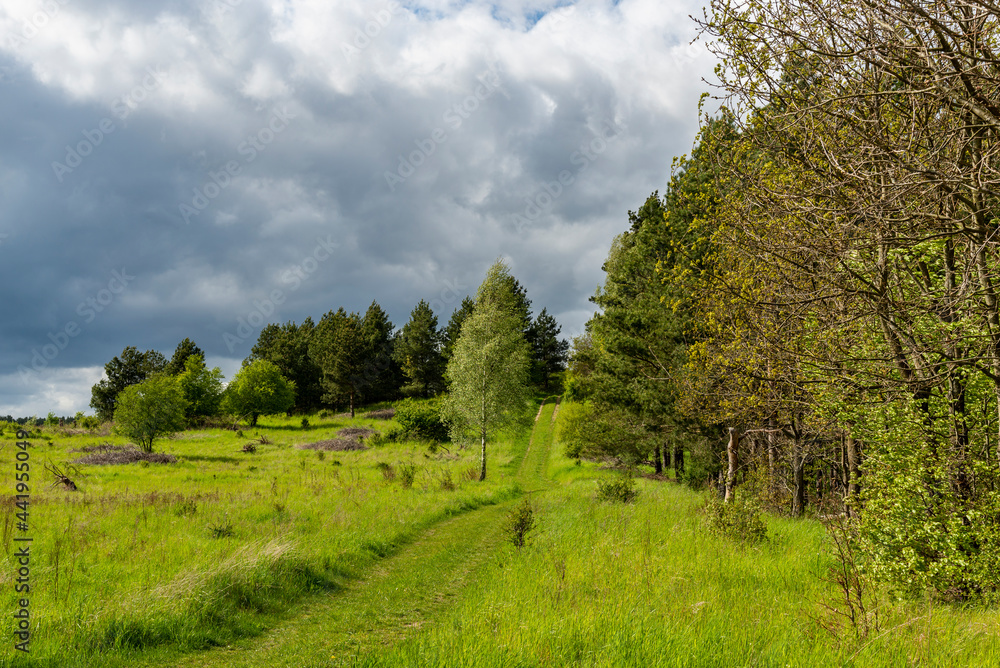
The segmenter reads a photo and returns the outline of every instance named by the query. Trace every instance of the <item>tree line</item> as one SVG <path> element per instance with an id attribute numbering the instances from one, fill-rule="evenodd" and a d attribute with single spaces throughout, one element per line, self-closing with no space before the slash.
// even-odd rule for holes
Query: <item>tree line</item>
<path id="1" fill-rule="evenodd" d="M 279 412 L 308 413 L 324 407 L 346 407 L 352 414 L 360 403 L 372 403 L 408 397 L 433 397 L 448 390 L 446 369 L 456 350 L 464 324 L 476 310 L 477 300 L 467 296 L 442 328 L 428 302 L 420 299 L 403 328 L 397 329 L 376 301 L 362 314 L 340 308 L 326 313 L 316 322 L 309 316 L 300 323 L 270 324 L 264 327 L 241 369 L 224 390 L 221 370 L 206 368 L 204 351 L 187 337 L 179 343 L 169 361 L 161 352 L 129 346 L 105 365 L 105 377 L 92 387 L 91 405 L 102 422 L 114 420 L 123 399 L 134 400 L 125 390 L 144 383 L 159 394 L 174 392 L 184 400 L 184 410 L 170 420 L 190 423 L 224 413 L 244 417 L 254 424 L 260 415 Z M 545 307 L 532 318 L 531 302 L 523 285 L 506 270 L 498 280 L 510 298 L 510 308 L 528 352 L 527 383 L 544 391 L 552 389 L 554 379 L 565 367 L 569 344 L 559 338 L 561 328 Z"/>
<path id="2" fill-rule="evenodd" d="M 899 593 L 964 600 L 996 598 L 1000 585 L 1000 297 L 1000 59 L 994 47 L 1000 32 L 996 6 L 984 1 L 750 0 L 739 5 L 715 1 L 700 23 L 720 59 L 719 112 L 705 120 L 693 154 L 677 161 L 669 187 L 629 215 L 630 228 L 615 240 L 604 266 L 608 278 L 593 299 L 601 309 L 574 344 L 567 389 L 581 400 L 565 429 L 577 453 L 660 463 L 670 457 L 688 481 L 715 484 L 723 494 L 799 516 L 812 506 L 821 514 L 846 512 L 863 572 Z"/>

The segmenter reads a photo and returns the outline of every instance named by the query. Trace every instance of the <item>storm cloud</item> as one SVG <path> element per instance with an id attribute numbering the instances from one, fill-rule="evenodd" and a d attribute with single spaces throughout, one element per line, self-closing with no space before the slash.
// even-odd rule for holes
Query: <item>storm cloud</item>
<path id="1" fill-rule="evenodd" d="M 376 299 L 400 327 L 419 298 L 431 302 L 441 322 L 476 287 L 493 260 L 502 255 L 525 286 L 537 312 L 545 305 L 569 335 L 581 332 L 611 239 L 627 227 L 627 212 L 668 181 L 672 157 L 689 152 L 698 126 L 698 99 L 714 66 L 688 14 L 701 14 L 698 3 L 655 1 L 364 2 L 304 0 L 131 1 L 0 0 L 0 268 L 4 306 L 0 329 L 0 414 L 71 414 L 85 409 L 105 363 L 128 345 L 170 353 L 182 338 L 191 337 L 228 376 L 239 366 L 264 323 L 317 318 L 330 309 L 363 310 Z"/>

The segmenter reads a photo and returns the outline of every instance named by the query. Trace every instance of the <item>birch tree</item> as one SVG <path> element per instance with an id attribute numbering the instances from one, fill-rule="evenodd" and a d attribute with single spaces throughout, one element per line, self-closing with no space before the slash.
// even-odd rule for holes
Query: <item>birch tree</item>
<path id="1" fill-rule="evenodd" d="M 451 426 L 453 438 L 457 440 L 473 436 L 479 439 L 481 448 L 480 480 L 485 480 L 487 472 L 487 441 L 501 429 L 526 421 L 530 416 L 530 391 L 529 387 L 530 351 L 523 333 L 523 315 L 520 311 L 517 296 L 511 288 L 515 283 L 506 264 L 499 259 L 489 270 L 477 293 L 474 310 L 464 321 L 445 373 L 451 390 L 444 402 L 444 414 Z"/>

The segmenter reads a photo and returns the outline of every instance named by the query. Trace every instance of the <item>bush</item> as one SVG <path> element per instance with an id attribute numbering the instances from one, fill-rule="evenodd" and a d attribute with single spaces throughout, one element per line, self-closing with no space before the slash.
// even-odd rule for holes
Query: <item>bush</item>
<path id="1" fill-rule="evenodd" d="M 399 475 L 401 484 L 405 488 L 409 488 L 413 485 L 418 468 L 417 466 L 411 463 L 399 465 Z"/>
<path id="2" fill-rule="evenodd" d="M 737 497 L 727 504 L 713 495 L 706 507 L 709 529 L 713 532 L 741 542 L 756 543 L 766 539 L 767 529 L 756 506 Z"/>
<path id="3" fill-rule="evenodd" d="M 448 441 L 448 429 L 441 417 L 439 404 L 438 400 L 420 401 L 408 399 L 396 406 L 395 418 L 400 424 L 407 436 L 442 441 Z"/>
<path id="4" fill-rule="evenodd" d="M 375 432 L 364 439 L 364 443 L 370 447 L 376 447 L 401 440 L 405 434 L 400 430 L 395 428 L 391 428 L 384 432 Z"/>
<path id="5" fill-rule="evenodd" d="M 635 482 L 633 477 L 629 474 L 624 474 L 611 481 L 597 481 L 597 499 L 603 501 L 609 501 L 627 503 L 633 502 L 637 497 L 639 493 L 635 488 Z"/>
<path id="6" fill-rule="evenodd" d="M 726 462 L 724 441 L 719 438 L 698 437 L 690 440 L 688 444 L 688 451 L 685 463 L 685 470 L 680 475 L 681 479 L 692 488 L 699 489 L 709 482 L 715 480 L 724 469 Z"/>
<path id="7" fill-rule="evenodd" d="M 445 491 L 452 491 L 456 489 L 456 484 L 453 479 L 450 470 L 446 469 L 441 473 L 440 488 Z"/>
<path id="8" fill-rule="evenodd" d="M 384 462 L 380 462 L 375 466 L 381 473 L 383 477 L 386 481 L 390 481 L 395 480 L 396 476 L 396 472 L 394 468 L 391 464 Z"/>
<path id="9" fill-rule="evenodd" d="M 506 539 L 519 549 L 525 546 L 527 542 L 527 534 L 536 527 L 533 508 L 529 500 L 526 499 L 508 515 L 504 523 L 503 528 L 504 534 Z"/>

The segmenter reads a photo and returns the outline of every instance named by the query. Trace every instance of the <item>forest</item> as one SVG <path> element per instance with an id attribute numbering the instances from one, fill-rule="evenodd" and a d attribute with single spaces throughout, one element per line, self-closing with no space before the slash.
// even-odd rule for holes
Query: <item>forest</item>
<path id="1" fill-rule="evenodd" d="M 997 134 L 1000 122 L 996 8 L 987 2 L 803 2 L 715 2 L 701 21 L 702 33 L 720 58 L 718 88 L 703 100 L 703 110 L 717 101 L 690 156 L 676 160 L 670 185 L 629 215 L 631 228 L 616 238 L 605 264 L 606 282 L 593 299 L 600 309 L 574 344 L 566 392 L 580 402 L 567 429 L 579 454 L 613 455 L 675 467 L 688 482 L 713 484 L 736 514 L 767 510 L 801 517 L 810 507 L 827 519 L 858 581 L 904 596 L 931 596 L 939 601 L 995 603 L 1000 583 L 1000 502 L 996 489 L 1000 472 L 1000 338 Z"/>

